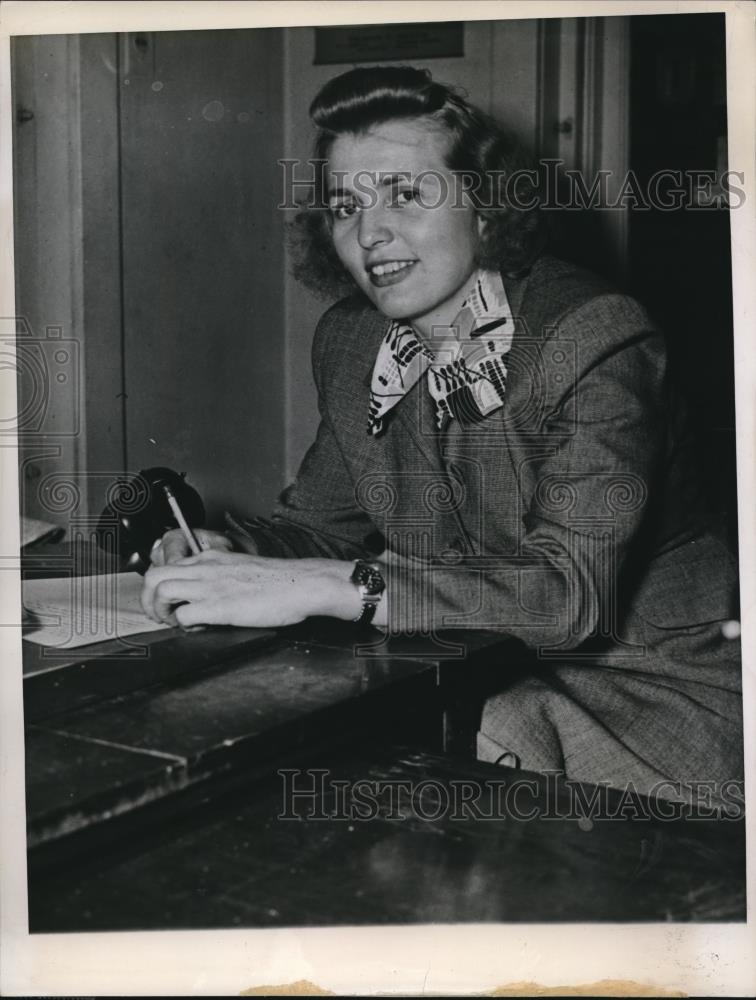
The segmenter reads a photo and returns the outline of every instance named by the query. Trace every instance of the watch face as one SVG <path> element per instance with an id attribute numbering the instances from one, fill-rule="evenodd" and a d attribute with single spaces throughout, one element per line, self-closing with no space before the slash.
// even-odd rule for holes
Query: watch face
<path id="1" fill-rule="evenodd" d="M 369 595 L 374 595 L 381 594 L 385 588 L 385 582 L 379 569 L 374 565 L 361 561 L 357 561 L 351 578 L 353 583 L 360 587 L 364 588 L 364 592 Z"/>

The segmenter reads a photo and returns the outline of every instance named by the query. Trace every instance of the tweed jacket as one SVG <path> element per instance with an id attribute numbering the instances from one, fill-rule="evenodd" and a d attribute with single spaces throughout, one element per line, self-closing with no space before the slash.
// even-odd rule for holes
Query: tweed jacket
<path id="1" fill-rule="evenodd" d="M 737 658 L 712 625 L 736 616 L 736 564 L 703 502 L 692 443 L 686 436 L 678 403 L 668 380 L 664 340 L 637 301 L 616 292 L 596 276 L 544 255 L 523 278 L 503 277 L 515 322 L 504 405 L 477 423 L 448 422 L 438 431 L 425 378 L 389 413 L 383 434 L 372 438 L 366 430 L 371 372 L 388 321 L 362 297 L 340 301 L 321 318 L 313 344 L 313 364 L 322 421 L 294 483 L 283 492 L 271 519 L 234 522 L 236 542 L 269 556 L 381 557 L 387 567 L 390 629 L 415 632 L 451 628 L 495 629 L 520 639 L 543 660 L 582 661 L 733 691 L 739 689 Z"/>

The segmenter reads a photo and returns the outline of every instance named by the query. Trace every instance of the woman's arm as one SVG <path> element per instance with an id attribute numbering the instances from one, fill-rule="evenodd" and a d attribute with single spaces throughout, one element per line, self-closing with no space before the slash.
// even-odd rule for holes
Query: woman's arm
<path id="1" fill-rule="evenodd" d="M 381 556 L 387 588 L 374 622 L 397 632 L 457 628 L 495 629 L 516 636 L 532 647 L 558 646 L 571 650 L 608 623 L 620 570 L 638 544 L 663 455 L 666 420 L 665 352 L 663 342 L 635 303 L 620 296 L 601 296 L 564 316 L 557 332 L 560 340 L 574 339 L 578 348 L 577 375 L 544 421 L 539 437 L 544 455 L 526 483 L 522 471 L 523 527 L 518 555 L 458 556 L 452 561 L 422 562 L 388 550 Z M 316 447 L 304 464 L 305 476 L 297 484 L 296 525 L 318 538 L 320 518 L 340 526 L 325 533 L 352 548 L 346 558 L 277 559 L 224 553 L 206 553 L 180 562 L 180 581 L 158 569 L 147 572 L 144 610 L 163 620 L 173 604 L 190 602 L 175 615 L 180 624 L 213 623 L 267 626 L 289 624 L 317 613 L 350 620 L 360 615 L 359 593 L 348 579 L 372 523 L 358 510 L 352 492 L 324 477 L 323 457 L 337 447 L 333 434 L 324 426 L 326 450 Z"/>

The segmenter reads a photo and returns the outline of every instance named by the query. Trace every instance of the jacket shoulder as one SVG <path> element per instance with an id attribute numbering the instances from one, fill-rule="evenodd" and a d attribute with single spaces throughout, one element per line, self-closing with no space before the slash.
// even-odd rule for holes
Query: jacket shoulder
<path id="1" fill-rule="evenodd" d="M 519 317 L 529 336 L 540 339 L 552 336 L 558 329 L 561 333 L 579 331 L 586 340 L 621 340 L 641 334 L 659 333 L 646 311 L 638 301 L 620 290 L 605 278 L 573 264 L 544 255 L 535 264 L 525 279 L 520 294 Z"/>
<path id="2" fill-rule="evenodd" d="M 385 332 L 387 321 L 364 296 L 356 294 L 338 301 L 330 306 L 318 321 L 312 345 L 312 364 L 316 376 L 335 365 L 342 367 L 352 361 L 357 362 L 366 358 L 374 359 L 380 340 Z"/>
<path id="3" fill-rule="evenodd" d="M 616 294 L 616 289 L 606 279 L 585 269 L 550 256 L 542 256 L 537 260 L 524 280 L 521 295 L 521 312 L 532 332 L 557 325 L 564 316 L 592 300 L 607 294 Z"/>

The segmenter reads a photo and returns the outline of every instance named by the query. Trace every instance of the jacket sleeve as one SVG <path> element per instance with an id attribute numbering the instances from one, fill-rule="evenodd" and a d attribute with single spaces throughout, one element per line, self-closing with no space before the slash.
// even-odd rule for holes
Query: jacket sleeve
<path id="1" fill-rule="evenodd" d="M 356 501 L 354 487 L 332 428 L 323 398 L 322 363 L 330 326 L 330 317 L 341 308 L 338 303 L 320 319 L 313 342 L 312 363 L 317 390 L 320 421 L 315 441 L 306 454 L 295 479 L 280 495 L 270 518 L 235 518 L 227 514 L 228 533 L 238 548 L 264 556 L 285 558 L 318 557 L 340 559 L 374 558 L 384 547 L 383 537 Z"/>
<path id="2" fill-rule="evenodd" d="M 463 555 L 445 562 L 442 557 L 422 566 L 404 553 L 386 552 L 390 631 L 474 628 L 502 630 L 534 648 L 574 649 L 588 638 L 611 634 L 616 622 L 617 580 L 643 547 L 647 516 L 665 446 L 666 402 L 666 358 L 663 340 L 650 324 L 643 310 L 631 298 L 606 294 L 578 306 L 562 317 L 555 331 L 557 339 L 575 343 L 577 350 L 575 377 L 547 406 L 537 431 L 541 458 L 520 465 L 518 486 L 523 514 L 517 554 Z M 522 440 L 517 427 L 508 428 L 504 417 L 502 448 Z M 543 351 L 545 367 L 554 351 Z"/>

